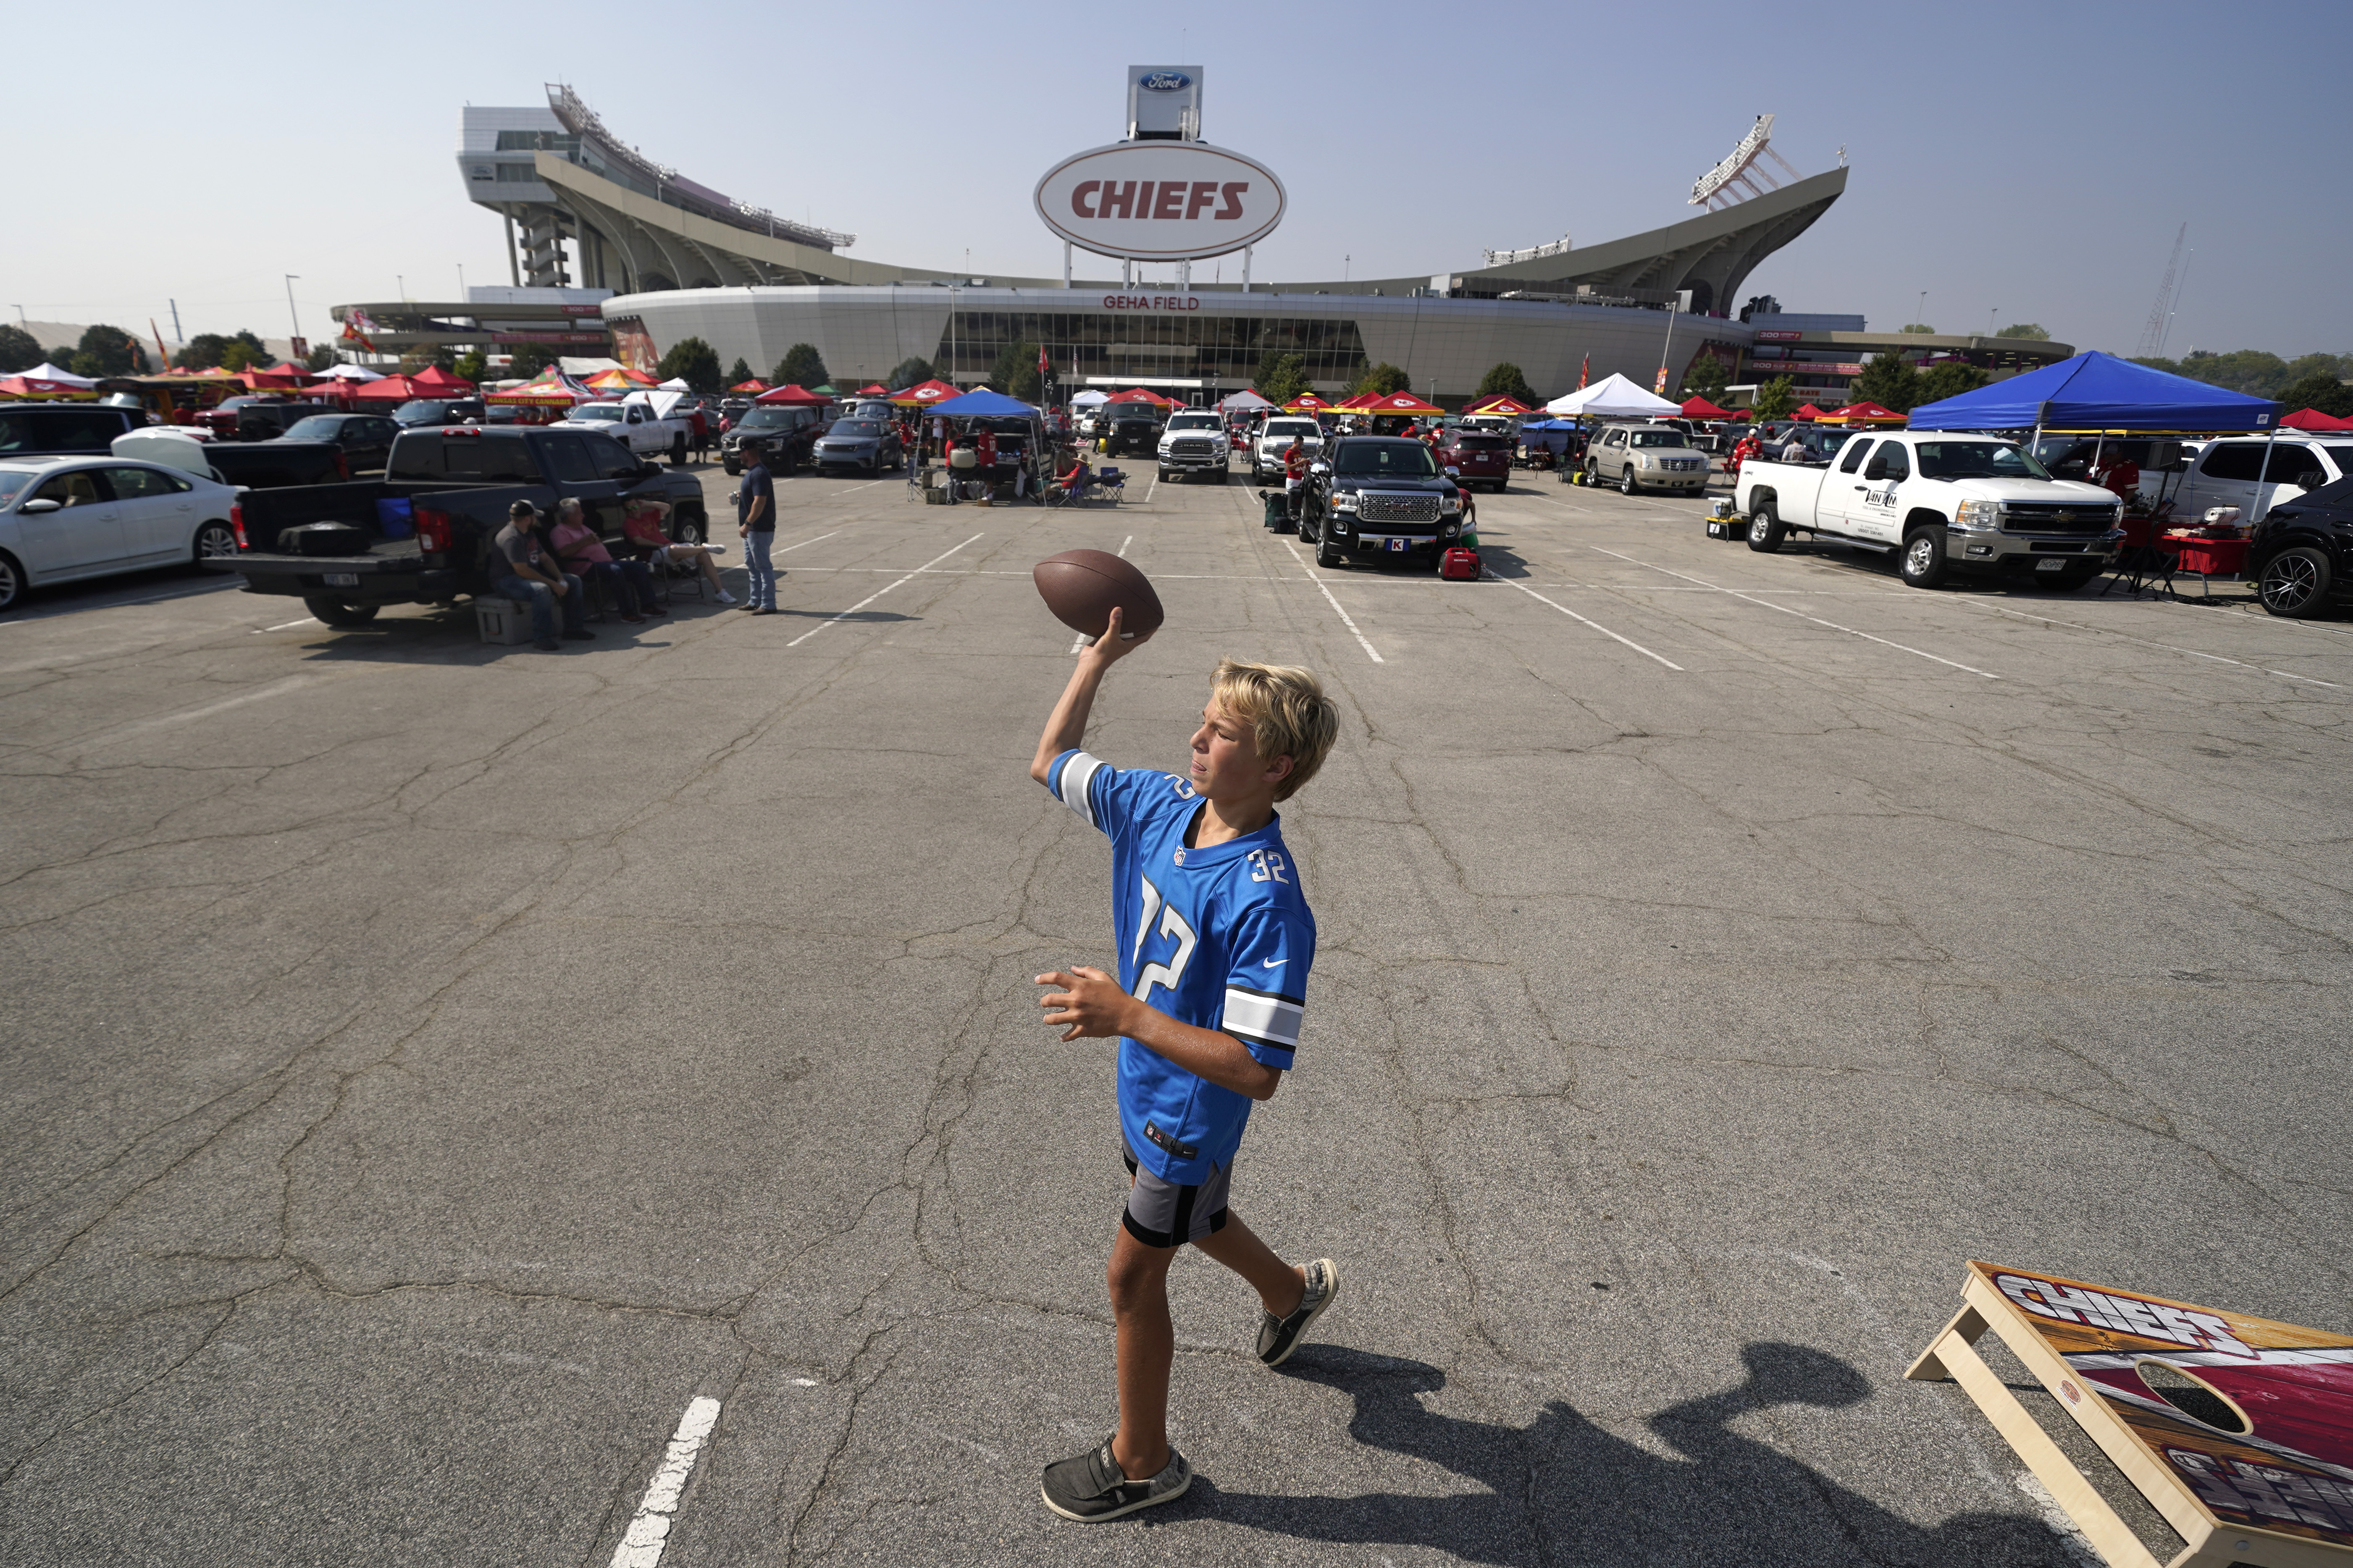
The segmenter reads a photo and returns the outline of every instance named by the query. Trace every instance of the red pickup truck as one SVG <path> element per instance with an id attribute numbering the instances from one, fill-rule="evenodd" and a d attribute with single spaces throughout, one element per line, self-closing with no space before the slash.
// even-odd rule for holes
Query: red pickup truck
<path id="1" fill-rule="evenodd" d="M 1484 482 L 1500 494 L 1509 483 L 1513 445 L 1507 435 L 1468 427 L 1449 428 L 1440 444 L 1437 454 L 1440 467 L 1454 471 L 1464 489 Z"/>

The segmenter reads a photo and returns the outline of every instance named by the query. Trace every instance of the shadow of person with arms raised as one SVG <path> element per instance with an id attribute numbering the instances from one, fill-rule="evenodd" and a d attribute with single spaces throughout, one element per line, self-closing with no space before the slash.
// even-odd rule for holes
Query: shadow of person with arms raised
<path id="1" fill-rule="evenodd" d="M 1445 1387 L 1446 1375 L 1428 1364 L 1326 1345 L 1304 1348 L 1282 1372 L 1347 1393 L 1356 1402 L 1349 1432 L 1358 1442 L 1443 1468 L 1482 1489 L 1448 1495 L 1272 1496 L 1224 1491 L 1205 1476 L 1193 1488 L 1199 1506 L 1223 1521 L 1324 1542 L 1428 1547 L 1466 1561 L 1503 1564 L 1684 1564 L 1717 1568 L 1861 1563 L 1958 1568 L 2075 1568 L 2064 1544 L 2043 1525 L 2020 1516 L 1971 1512 L 1926 1529 L 1892 1513 L 1789 1456 L 1731 1428 L 1734 1419 L 1787 1404 L 1843 1409 L 1869 1397 L 1869 1383 L 1843 1361 L 1807 1347 L 1763 1342 L 1745 1347 L 1746 1383 L 1658 1413 L 1646 1425 L 1683 1458 L 1662 1458 L 1598 1426 L 1563 1402 L 1551 1401 L 1525 1429 L 1431 1414 L 1418 1397 Z"/>

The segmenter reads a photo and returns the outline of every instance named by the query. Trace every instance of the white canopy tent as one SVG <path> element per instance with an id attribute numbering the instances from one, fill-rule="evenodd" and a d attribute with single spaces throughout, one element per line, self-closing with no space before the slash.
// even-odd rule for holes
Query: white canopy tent
<path id="1" fill-rule="evenodd" d="M 319 374 L 325 378 L 355 382 L 366 382 L 383 379 L 381 374 L 355 364 L 345 363 L 340 363 Z"/>
<path id="2" fill-rule="evenodd" d="M 1090 389 L 1080 393 L 1071 398 L 1071 405 L 1075 406 L 1096 406 L 1109 402 L 1109 395 L 1096 389 Z"/>
<path id="3" fill-rule="evenodd" d="M 92 389 L 97 385 L 94 380 L 79 376 L 51 363 L 46 362 L 26 371 L 5 373 L 13 375 L 20 375 L 29 380 L 47 381 L 85 390 Z"/>
<path id="4" fill-rule="evenodd" d="M 1558 417 L 1599 417 L 1641 418 L 1679 415 L 1680 405 L 1645 391 L 1621 374 L 1613 374 L 1601 381 L 1552 401 L 1546 405 L 1546 414 Z"/>
<path id="5" fill-rule="evenodd" d="M 689 383 L 681 377 L 675 377 L 659 384 L 659 390 L 672 392 L 690 392 L 691 389 Z"/>
<path id="6" fill-rule="evenodd" d="M 1244 389 L 1223 399 L 1218 405 L 1220 409 L 1229 412 L 1245 411 L 1279 406 L 1250 388 Z"/>

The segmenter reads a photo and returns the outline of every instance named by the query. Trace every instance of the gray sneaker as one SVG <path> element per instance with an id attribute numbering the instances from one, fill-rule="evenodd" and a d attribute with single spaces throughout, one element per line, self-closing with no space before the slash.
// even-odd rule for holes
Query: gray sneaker
<path id="1" fill-rule="evenodd" d="M 1171 1447 L 1168 1462 L 1157 1474 L 1144 1481 L 1129 1481 L 1113 1454 L 1113 1441 L 1109 1437 L 1095 1449 L 1046 1467 L 1041 1484 L 1041 1499 L 1059 1516 L 1082 1522 L 1102 1522 L 1176 1499 L 1187 1491 L 1194 1476 L 1188 1462 Z"/>
<path id="2" fill-rule="evenodd" d="M 1270 1368 L 1278 1366 L 1290 1357 L 1307 1331 L 1336 1298 L 1341 1281 L 1335 1261 L 1323 1258 L 1304 1266 L 1305 1286 L 1299 1306 L 1287 1317 L 1278 1318 L 1271 1312 L 1263 1313 L 1256 1348 L 1258 1357 Z"/>

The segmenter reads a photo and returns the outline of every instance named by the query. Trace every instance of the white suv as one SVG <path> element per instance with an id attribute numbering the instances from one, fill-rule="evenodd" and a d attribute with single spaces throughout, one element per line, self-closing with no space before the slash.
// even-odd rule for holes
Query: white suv
<path id="1" fill-rule="evenodd" d="M 1157 449 L 1158 479 L 1167 482 L 1176 473 L 1213 473 L 1223 483 L 1228 471 L 1228 439 L 1221 416 L 1213 411 L 1180 410 L 1171 416 L 1159 438 Z"/>

